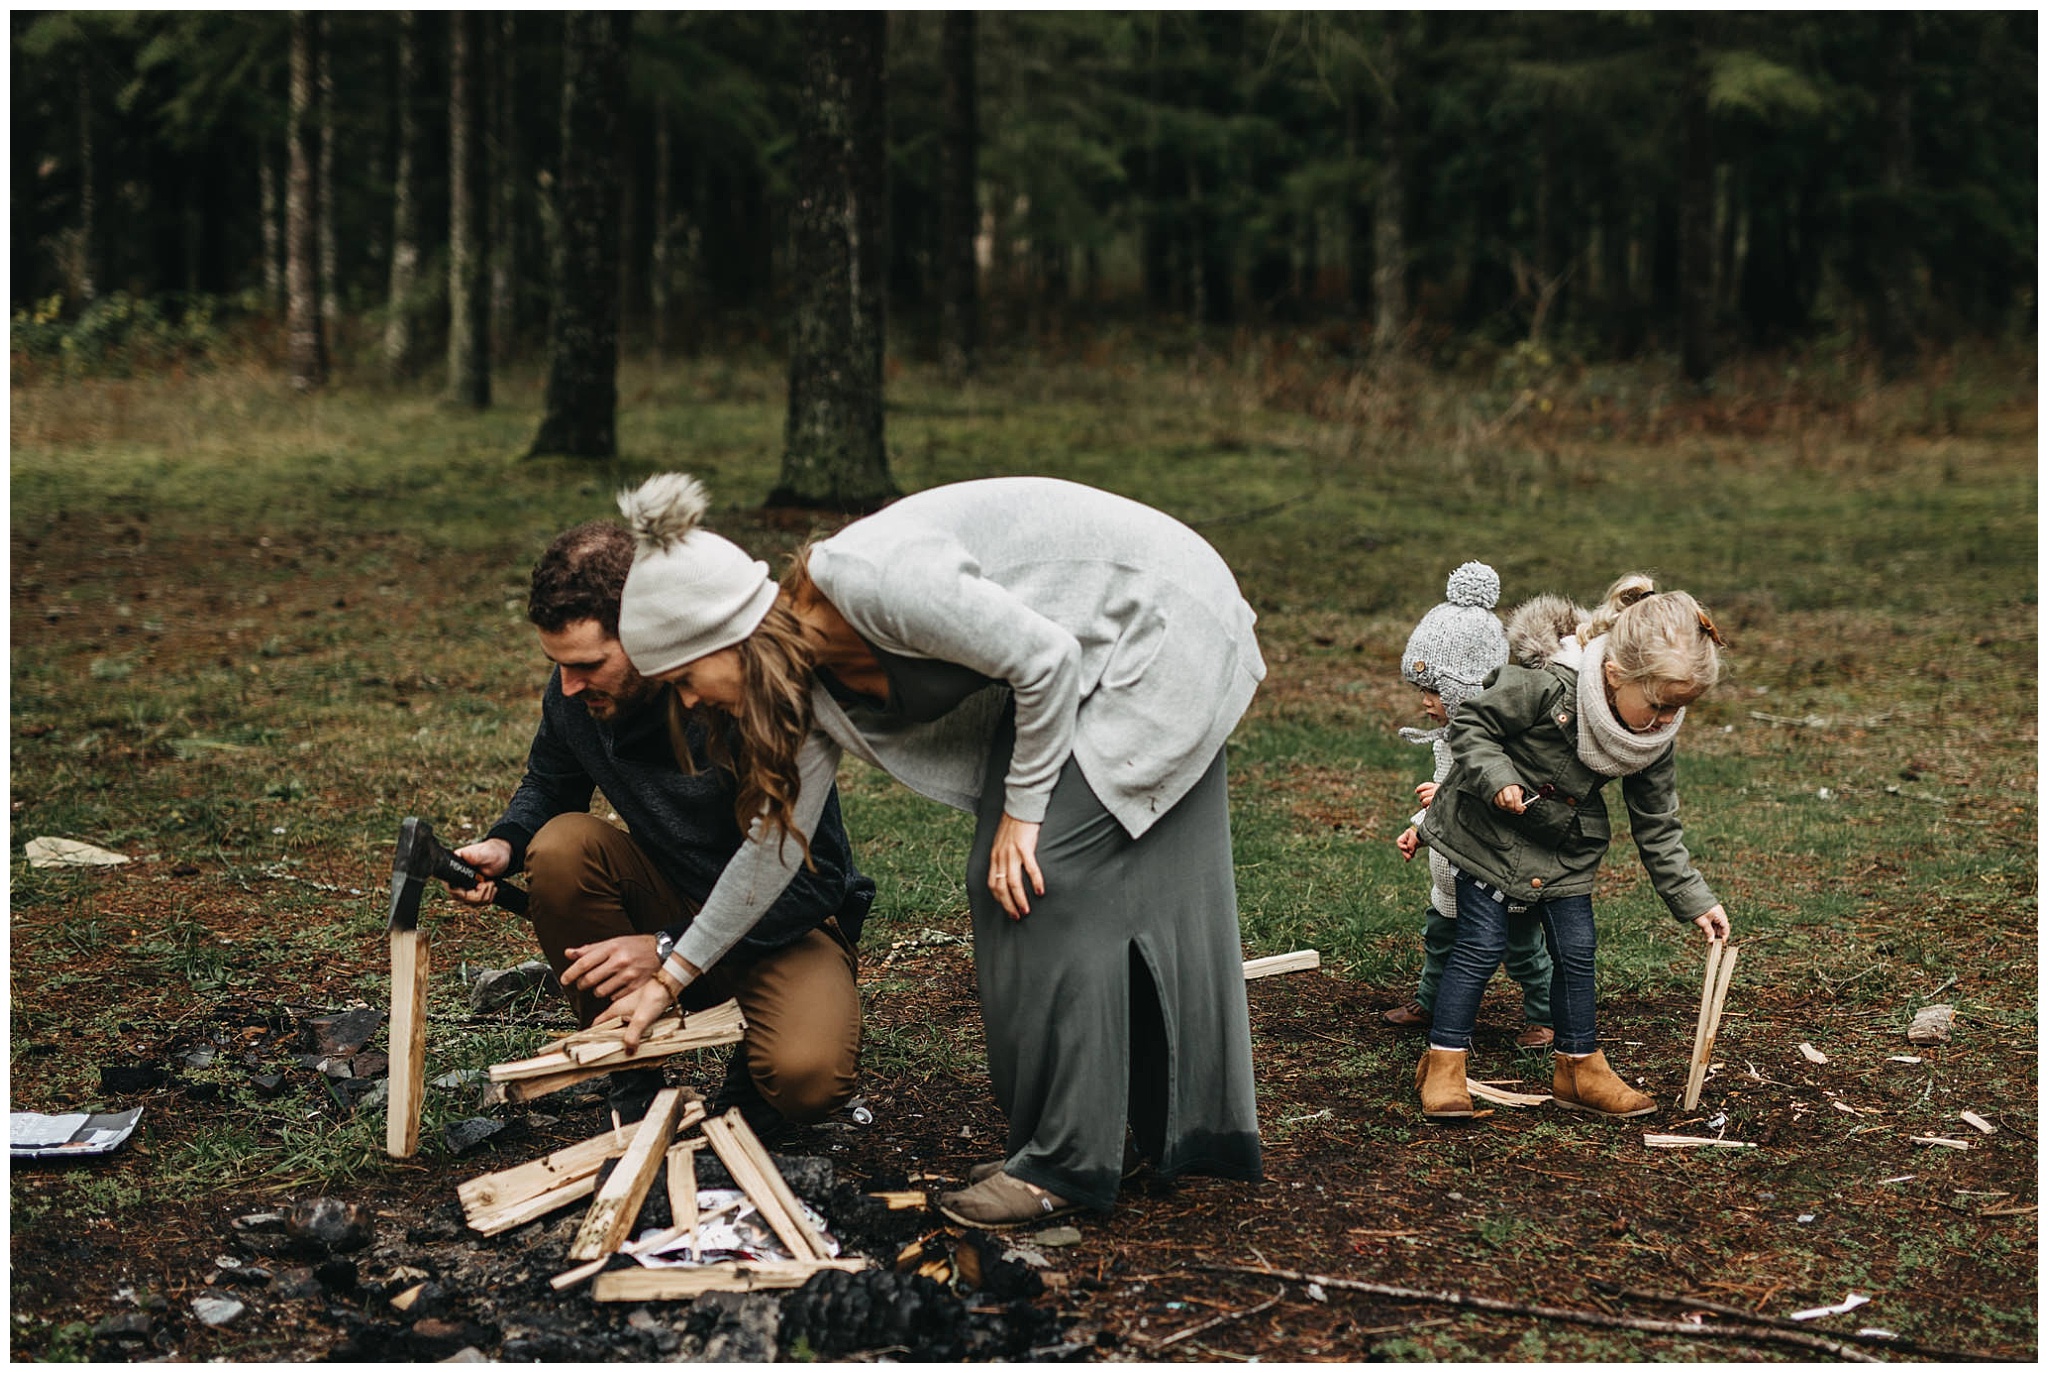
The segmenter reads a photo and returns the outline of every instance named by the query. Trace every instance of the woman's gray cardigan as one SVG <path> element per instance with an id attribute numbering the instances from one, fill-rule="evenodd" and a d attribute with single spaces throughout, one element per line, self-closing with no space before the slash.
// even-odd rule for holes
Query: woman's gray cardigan
<path id="1" fill-rule="evenodd" d="M 863 638 L 889 652 L 965 665 L 998 682 L 934 723 L 858 728 L 823 687 L 813 687 L 814 732 L 800 753 L 795 826 L 810 834 L 844 748 L 930 798 L 969 812 L 975 808 L 995 728 L 1010 695 L 1016 702 L 1016 745 L 1006 783 L 1005 813 L 1026 822 L 1040 821 L 1061 767 L 1072 755 L 1101 802 L 1133 837 L 1140 836 L 1199 780 L 1249 703 L 1266 670 L 1253 631 L 1255 616 L 1219 554 L 1184 524 L 1142 504 L 1074 483 L 1044 478 L 998 478 L 939 487 L 901 500 L 813 547 L 807 569 L 822 593 Z M 710 967 L 774 900 L 802 861 L 797 843 L 763 843 L 759 821 L 675 950 L 698 968 Z"/>

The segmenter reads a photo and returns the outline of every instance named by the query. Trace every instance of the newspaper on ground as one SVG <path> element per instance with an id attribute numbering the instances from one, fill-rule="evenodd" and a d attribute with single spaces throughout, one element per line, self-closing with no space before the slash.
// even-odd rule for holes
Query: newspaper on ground
<path id="1" fill-rule="evenodd" d="M 76 1113 L 53 1115 L 31 1112 L 10 1112 L 10 1157 L 15 1160 L 41 1158 L 91 1156 L 110 1152 L 131 1136 L 143 1110 L 139 1106 L 123 1112 L 102 1114 Z"/>

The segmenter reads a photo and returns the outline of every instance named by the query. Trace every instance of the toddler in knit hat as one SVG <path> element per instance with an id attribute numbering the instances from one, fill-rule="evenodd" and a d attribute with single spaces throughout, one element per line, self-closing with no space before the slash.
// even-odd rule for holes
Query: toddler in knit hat
<path id="1" fill-rule="evenodd" d="M 1447 579 L 1446 600 L 1429 611 L 1410 634 L 1401 663 L 1402 677 L 1421 692 L 1422 711 L 1435 727 L 1429 730 L 1401 729 L 1404 740 L 1433 747 L 1433 779 L 1415 788 L 1425 810 L 1452 766 L 1445 734 L 1451 714 L 1509 659 L 1508 638 L 1493 609 L 1501 595 L 1498 574 L 1488 565 L 1474 561 L 1458 566 Z M 1435 851 L 1428 855 L 1433 889 L 1424 920 L 1424 964 L 1414 998 L 1382 1013 L 1385 1022 L 1404 1029 L 1429 1026 L 1436 990 L 1455 939 L 1456 902 L 1450 863 Z M 1527 1024 L 1516 1040 L 1522 1047 L 1539 1048 L 1552 1042 L 1549 1002 L 1552 970 L 1540 923 L 1526 921 L 1516 926 L 1504 962 L 1511 977 L 1522 987 Z M 1405 860 L 1412 860 L 1419 847 L 1420 812 L 1395 842 Z"/>

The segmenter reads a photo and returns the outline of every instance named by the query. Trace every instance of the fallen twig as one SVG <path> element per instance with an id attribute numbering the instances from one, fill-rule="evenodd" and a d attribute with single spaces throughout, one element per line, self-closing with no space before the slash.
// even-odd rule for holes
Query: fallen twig
<path id="1" fill-rule="evenodd" d="M 1788 1329 L 1799 1329 L 1786 1319 L 1757 1313 L 1743 1308 L 1700 1298 L 1623 1286 L 1595 1278 L 1591 1283 L 1594 1288 L 1623 1298 L 1664 1302 L 1741 1319 L 1750 1323 Z M 1977 1361 L 1998 1361 L 1995 1357 L 1971 1351 L 1923 1345 L 1904 1338 L 1866 1335 L 1841 1332 L 1834 1337 L 1842 1340 L 1902 1352 L 1937 1358 Z"/>
<path id="2" fill-rule="evenodd" d="M 1228 1272 L 1273 1278 L 1401 1300 L 1434 1302 L 1455 1307 L 1691 1338 L 1718 1339 L 1749 1343 L 1779 1343 L 1823 1351 L 1853 1362 L 1880 1362 L 1862 1351 L 1834 1339 L 1755 1324 L 1740 1326 L 1717 1326 L 1614 1316 L 1586 1310 L 1525 1304 L 1446 1291 L 1433 1291 L 1357 1281 L 1278 1268 L 1258 1268 L 1242 1265 L 1196 1263 L 1188 1266 L 1205 1271 Z"/>
<path id="3" fill-rule="evenodd" d="M 1254 1306 L 1235 1312 L 1226 1312 L 1196 1324 L 1157 1341 L 1153 1346 L 1154 1349 L 1161 1349 L 1220 1325 L 1262 1312 L 1277 1304 L 1285 1294 L 1284 1284 L 1271 1298 Z"/>

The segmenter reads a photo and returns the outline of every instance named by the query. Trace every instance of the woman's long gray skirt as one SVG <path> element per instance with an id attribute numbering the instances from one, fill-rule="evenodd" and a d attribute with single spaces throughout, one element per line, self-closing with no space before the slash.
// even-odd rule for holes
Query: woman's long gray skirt
<path id="1" fill-rule="evenodd" d="M 1126 1122 L 1162 1177 L 1192 1171 L 1254 1181 L 1262 1177 L 1223 753 L 1220 749 L 1197 786 L 1135 841 L 1099 801 L 1070 757 L 1053 791 L 1036 850 L 1047 892 L 1030 896 L 1030 914 L 1013 922 L 987 889 L 989 855 L 1002 807 L 1013 734 L 1007 724 L 995 739 L 968 868 L 978 987 L 994 1093 L 1009 1122 L 1007 1172 L 1076 1202 L 1107 1211 L 1119 1188 Z"/>

